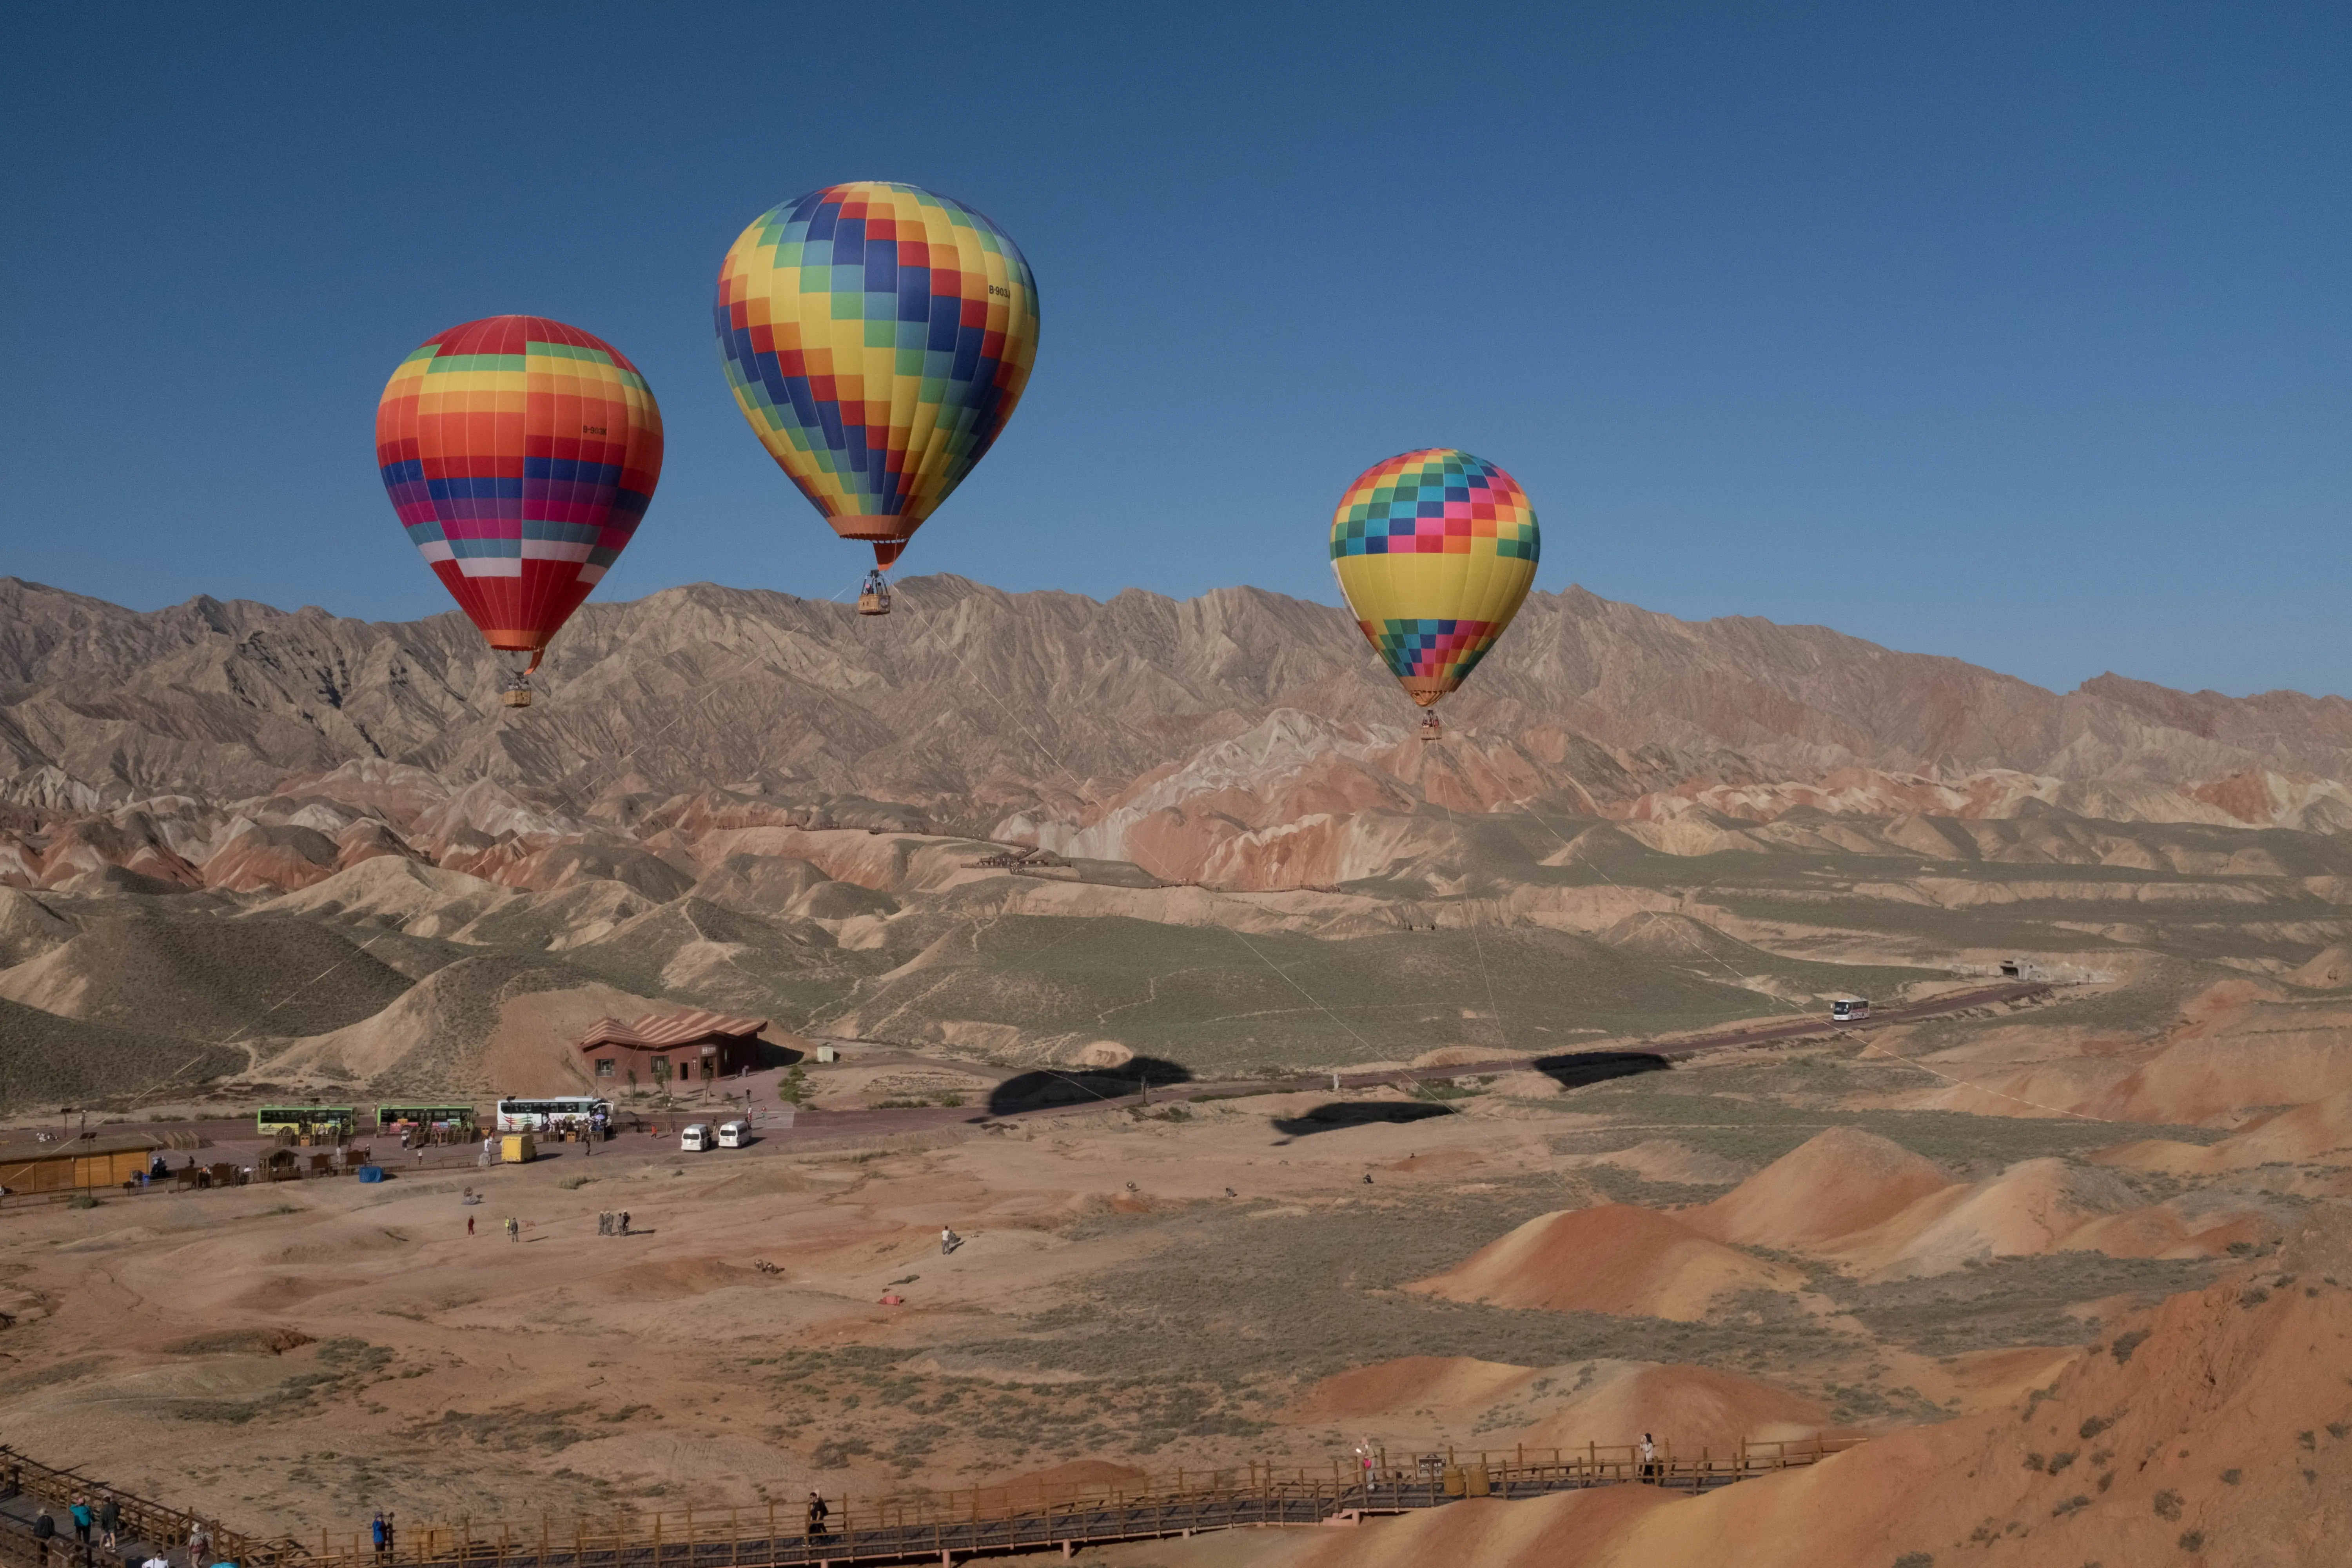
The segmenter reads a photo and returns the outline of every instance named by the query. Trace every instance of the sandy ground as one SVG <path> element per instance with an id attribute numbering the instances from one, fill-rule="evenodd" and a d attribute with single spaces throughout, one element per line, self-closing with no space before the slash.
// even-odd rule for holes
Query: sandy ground
<path id="1" fill-rule="evenodd" d="M 1391 1453 L 1629 1442 L 1649 1430 L 1679 1451 L 1829 1432 L 1874 1437 L 2000 1420 L 2160 1302 L 2237 1289 L 2333 1203 L 2337 1112 L 2214 1114 L 2203 1127 L 1953 1110 L 1938 1079 L 1854 1042 L 1734 1054 L 1567 1089 L 1504 1074 L 1435 1106 L 1381 1089 L 1066 1110 L 982 1125 L 966 1112 L 856 1110 L 957 1070 L 951 1061 L 863 1062 L 823 1088 L 835 1106 L 742 1151 L 678 1153 L 673 1112 L 591 1157 L 566 1144 L 530 1166 L 478 1170 L 456 1150 L 374 1186 L 329 1179 L 0 1214 L 0 1420 L 28 1452 L 266 1531 L 349 1532 L 383 1507 L 415 1523 L 788 1503 L 804 1493 L 945 1489 L 1087 1461 L 1137 1475 L 1259 1459 L 1322 1466 L 1363 1440 Z M 1258 1534 L 1098 1555 L 1132 1563 L 1344 1562 L 1334 1538 Z M 1360 1532 L 1396 1561 L 1485 1560 L 1480 1548 L 1406 1521 Z M 1561 1503 L 1580 1541 L 1616 1542 L 1647 1503 Z M 2053 1063 L 2080 1059 L 2082 1040 L 2054 1028 L 2040 1043 Z M 1501 1562 L 1569 1522 L 1496 1543 Z M 635 1234 L 600 1235 L 598 1215 L 624 1209 Z M 2226 1007 L 2193 1026 L 2227 1035 Z M 2004 1036 L 2002 1073 L 2027 1053 Z"/>

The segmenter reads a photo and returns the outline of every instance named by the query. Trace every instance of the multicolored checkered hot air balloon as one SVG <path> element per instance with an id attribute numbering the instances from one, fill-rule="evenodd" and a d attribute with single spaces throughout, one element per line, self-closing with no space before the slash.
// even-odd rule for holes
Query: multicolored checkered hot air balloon
<path id="1" fill-rule="evenodd" d="M 740 407 L 765 448 L 842 539 L 872 542 L 878 569 L 891 565 L 912 535 L 989 451 L 1018 403 L 1033 366 L 1039 323 L 1034 278 L 1016 246 L 988 217 L 952 199 L 899 183 L 856 182 L 825 187 L 773 208 L 743 230 L 723 261 L 713 313 L 723 366 Z M 868 577 L 867 614 L 887 609 L 878 574 Z"/>
<path id="2" fill-rule="evenodd" d="M 1373 466 L 1353 482 L 1332 516 L 1329 555 L 1340 589 L 1365 636 L 1416 704 L 1426 709 L 1460 686 L 1505 631 L 1532 584 L 1540 551 L 1536 515 L 1517 483 L 1498 466 L 1454 448 L 1411 451 Z M 1433 713 L 1424 722 L 1424 736 L 1434 739 L 1440 729 Z"/>
<path id="3" fill-rule="evenodd" d="M 529 680 L 546 646 L 629 542 L 656 486 L 664 455 L 659 408 L 646 381 L 627 359 L 593 335 L 542 317 L 503 315 L 464 323 L 426 341 L 395 369 L 378 405 L 377 441 L 381 478 L 410 539 L 491 647 L 509 657 L 508 704 L 529 705 Z"/>

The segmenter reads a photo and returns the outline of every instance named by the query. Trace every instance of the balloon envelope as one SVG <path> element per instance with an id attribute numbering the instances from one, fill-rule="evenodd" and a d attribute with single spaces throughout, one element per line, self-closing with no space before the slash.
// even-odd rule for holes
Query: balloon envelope
<path id="1" fill-rule="evenodd" d="M 1039 325 L 1034 279 L 1016 246 L 986 216 L 952 199 L 902 184 L 857 182 L 826 187 L 770 210 L 743 231 L 724 258 L 714 316 L 723 367 L 740 410 L 769 453 L 842 538 L 872 542 L 884 566 L 989 450 L 1018 403 L 1033 365 Z"/>
<path id="2" fill-rule="evenodd" d="M 1416 703 L 1425 708 L 1461 685 L 1507 626 L 1532 584 L 1540 549 L 1537 519 L 1522 489 L 1500 467 L 1456 449 L 1433 448 L 1402 454 L 1369 468 L 1353 482 L 1333 515 L 1329 556 L 1341 590 L 1367 638 Z"/>
<path id="3" fill-rule="evenodd" d="M 664 454 L 658 405 L 640 373 L 623 356 L 592 334 L 545 318 L 506 314 L 462 324 L 426 341 L 396 368 L 379 403 L 376 438 L 382 479 L 410 539 L 493 648 L 537 653 L 564 623 L 628 543 L 655 491 Z"/>

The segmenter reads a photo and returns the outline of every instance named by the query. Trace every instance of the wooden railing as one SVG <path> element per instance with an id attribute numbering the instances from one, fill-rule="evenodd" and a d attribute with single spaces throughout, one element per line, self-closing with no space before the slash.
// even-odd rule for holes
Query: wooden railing
<path id="1" fill-rule="evenodd" d="M 1693 1493 L 1819 1459 L 1853 1445 L 1851 1440 L 1814 1439 L 1790 1443 L 1747 1443 L 1683 1454 L 1661 1444 L 1649 1462 L 1632 1445 L 1445 1453 L 1335 1461 L 1328 1469 L 1254 1464 L 1230 1469 L 1177 1471 L 1125 1487 L 1065 1485 L 967 1488 L 873 1498 L 830 1498 L 823 1534 L 809 1533 L 803 1507 L 791 1503 L 617 1514 L 604 1519 L 403 1525 L 385 1554 L 357 1532 L 304 1542 L 304 1560 L 317 1568 L 775 1568 L 789 1564 L 873 1563 L 1140 1539 L 1256 1524 L 1317 1524 L 1334 1518 L 1407 1511 L 1474 1497 L 1517 1499 L 1588 1487 L 1643 1482 Z"/>
<path id="2" fill-rule="evenodd" d="M 0 1494 L 26 1497 L 47 1506 L 61 1532 L 67 1529 L 68 1510 L 78 1499 L 86 1500 L 94 1510 L 110 1499 L 116 1504 L 121 1540 L 143 1542 L 160 1549 L 183 1549 L 201 1519 L 216 1559 L 233 1561 L 248 1568 L 279 1560 L 289 1542 L 266 1542 L 226 1527 L 211 1517 L 163 1504 L 91 1479 L 72 1468 L 61 1469 L 42 1464 L 0 1444 Z M 80 1562 L 79 1546 L 68 1536 L 65 1547 Z M 30 1548 L 27 1538 L 19 1548 Z"/>
<path id="3" fill-rule="evenodd" d="M 813 1533 L 798 1503 L 619 1513 L 605 1518 L 399 1525 L 388 1551 L 360 1532 L 322 1532 L 315 1541 L 262 1540 L 212 1526 L 216 1556 L 250 1568 L 783 1568 L 787 1565 L 873 1563 L 1146 1539 L 1248 1525 L 1301 1525 L 1434 1507 L 1468 1498 L 1519 1499 L 1590 1487 L 1641 1482 L 1692 1493 L 1820 1459 L 1852 1445 L 1852 1440 L 1815 1439 L 1793 1443 L 1748 1443 L 1683 1455 L 1662 1444 L 1647 1461 L 1633 1445 L 1427 1454 L 1335 1461 L 1328 1469 L 1255 1464 L 1215 1470 L 1179 1470 L 1127 1487 L 1034 1484 L 827 1500 L 827 1519 Z M 116 1499 L 125 1536 L 166 1545 L 184 1542 L 195 1516 L 0 1451 L 0 1467 L 19 1466 L 23 1489 L 51 1503 L 58 1518 L 75 1495 Z M 47 1561 L 16 1561 L 0 1552 L 0 1568 L 63 1568 Z"/>

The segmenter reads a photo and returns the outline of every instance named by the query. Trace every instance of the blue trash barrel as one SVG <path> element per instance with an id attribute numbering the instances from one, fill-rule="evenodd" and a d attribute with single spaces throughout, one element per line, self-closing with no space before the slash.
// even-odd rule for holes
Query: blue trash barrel
<path id="1" fill-rule="evenodd" d="M 357 1172 L 358 1180 L 362 1183 L 380 1183 L 383 1180 L 384 1173 L 382 1167 L 372 1164 L 360 1166 Z"/>

